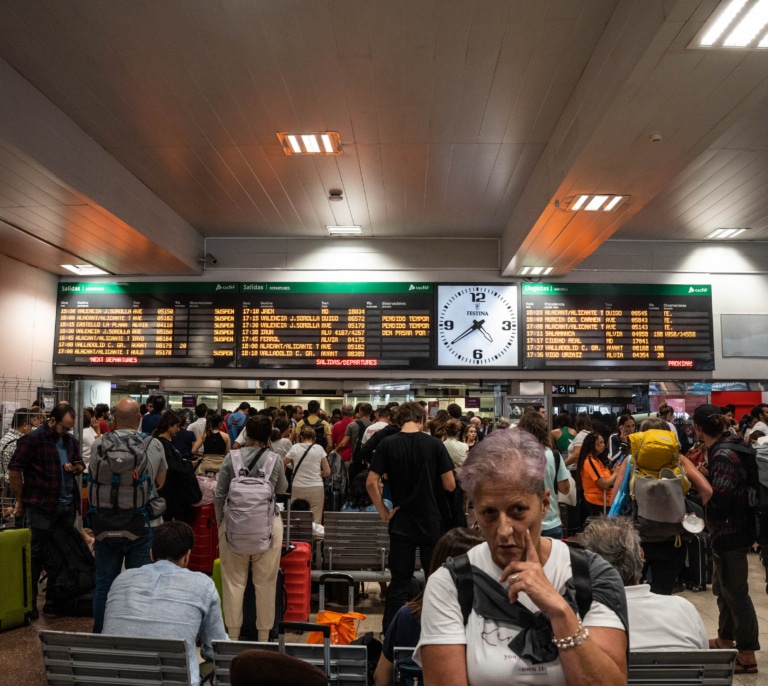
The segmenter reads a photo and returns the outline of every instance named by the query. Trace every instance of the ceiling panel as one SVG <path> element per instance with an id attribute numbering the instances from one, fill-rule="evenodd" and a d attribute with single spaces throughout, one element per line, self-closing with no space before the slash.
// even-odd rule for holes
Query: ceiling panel
<path id="1" fill-rule="evenodd" d="M 505 270 L 518 258 L 555 261 L 568 270 L 610 235 L 638 240 L 700 239 L 711 227 L 750 224 L 753 238 L 768 240 L 768 57 L 763 53 L 688 50 L 686 46 L 715 7 L 713 0 L 326 0 L 180 0 L 171 3 L 146 0 L 4 0 L 0 5 L 0 57 L 45 97 L 61 118 L 39 117 L 41 133 L 58 135 L 63 143 L 48 152 L 61 174 L 36 157 L 29 142 L 16 140 L 13 108 L 0 102 L 0 209 L 53 242 L 77 239 L 95 258 L 122 270 L 181 268 L 166 246 L 154 251 L 167 221 L 178 226 L 167 232 L 181 242 L 185 225 L 202 237 L 324 237 L 326 224 L 361 224 L 370 238 L 478 236 L 501 239 Z M 153 231 L 135 221 L 136 187 L 100 189 L 84 171 L 93 157 L 76 155 L 85 134 L 156 199 L 159 219 Z M 345 154 L 315 159 L 283 156 L 275 132 L 339 130 Z M 632 196 L 624 211 L 609 217 L 572 217 L 553 209 L 556 199 L 607 189 Z M 327 199 L 331 188 L 343 190 L 341 203 Z M 101 190 L 115 202 L 111 208 L 94 196 Z M 662 144 L 649 144 L 653 132 L 664 134 Z M 104 231 L 114 233 L 113 241 L 98 241 Z M 156 264 L 146 264 L 147 254 L 159 256 Z"/>

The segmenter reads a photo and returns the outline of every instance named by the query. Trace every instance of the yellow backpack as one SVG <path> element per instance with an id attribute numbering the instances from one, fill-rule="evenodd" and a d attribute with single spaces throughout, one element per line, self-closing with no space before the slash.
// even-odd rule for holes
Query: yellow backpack
<path id="1" fill-rule="evenodd" d="M 682 522 L 686 512 L 685 494 L 689 488 L 689 483 L 679 458 L 679 448 L 675 432 L 654 429 L 630 435 L 631 460 L 629 490 L 636 527 L 644 542 L 662 541 L 677 537 L 684 533 Z"/>
<path id="2" fill-rule="evenodd" d="M 634 496 L 634 482 L 637 477 L 649 477 L 655 479 L 663 478 L 660 471 L 667 469 L 672 471 L 677 479 L 681 481 L 682 490 L 685 495 L 689 488 L 689 483 L 679 458 L 679 445 L 676 433 L 670 430 L 651 429 L 644 432 L 638 432 L 630 434 L 629 438 L 633 472 L 630 487 L 630 493 Z M 671 477 L 666 471 L 664 476 Z"/>

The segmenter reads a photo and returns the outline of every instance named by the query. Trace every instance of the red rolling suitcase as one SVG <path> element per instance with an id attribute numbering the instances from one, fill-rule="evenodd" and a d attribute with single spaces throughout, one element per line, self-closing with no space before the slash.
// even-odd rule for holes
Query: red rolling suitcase
<path id="1" fill-rule="evenodd" d="M 200 571 L 212 575 L 214 562 L 219 557 L 218 540 L 218 530 L 215 513 L 214 504 L 194 507 L 195 516 L 192 526 L 195 536 L 195 543 L 190 558 L 188 568 L 193 571 Z"/>
<path id="2" fill-rule="evenodd" d="M 307 622 L 310 614 L 311 590 L 311 566 L 312 550 L 310 544 L 306 542 L 290 543 L 290 496 L 287 503 L 287 530 L 280 565 L 284 578 L 284 586 L 286 599 L 285 610 L 283 620 L 287 622 Z"/>
<path id="3" fill-rule="evenodd" d="M 311 548 L 308 542 L 298 542 L 290 545 L 292 549 L 281 558 L 280 566 L 284 574 L 284 580 L 287 603 L 284 617 L 284 621 L 291 622 L 306 622 L 310 614 L 311 588 Z"/>

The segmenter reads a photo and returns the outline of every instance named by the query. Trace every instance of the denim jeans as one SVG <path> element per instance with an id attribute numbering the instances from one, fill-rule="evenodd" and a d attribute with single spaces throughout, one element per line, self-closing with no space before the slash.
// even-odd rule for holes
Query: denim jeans
<path id="1" fill-rule="evenodd" d="M 106 603 L 109 591 L 115 578 L 121 573 L 124 562 L 126 569 L 137 568 L 151 563 L 150 553 L 152 538 L 151 532 L 134 541 L 118 542 L 107 542 L 96 540 L 94 544 L 95 572 L 94 611 L 94 620 L 93 633 L 102 633 Z"/>
<path id="2" fill-rule="evenodd" d="M 555 539 L 562 539 L 564 531 L 562 526 L 557 526 L 550 529 L 540 531 L 542 536 Z"/>

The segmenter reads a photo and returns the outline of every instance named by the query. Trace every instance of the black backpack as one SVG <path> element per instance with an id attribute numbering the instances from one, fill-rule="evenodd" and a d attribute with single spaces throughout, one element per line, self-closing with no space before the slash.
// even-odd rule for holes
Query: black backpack
<path id="1" fill-rule="evenodd" d="M 326 450 L 327 446 L 327 440 L 325 434 L 325 426 L 323 420 L 318 419 L 318 420 L 315 424 L 311 424 L 307 418 L 304 422 L 304 426 L 308 426 L 314 429 L 316 435 L 315 442 Z"/>
<path id="2" fill-rule="evenodd" d="M 358 428 L 357 440 L 352 452 L 351 461 L 354 464 L 363 464 L 364 462 L 362 456 L 362 441 L 365 431 L 367 428 L 362 420 L 357 420 L 353 423 L 357 424 Z"/>
<path id="3" fill-rule="evenodd" d="M 756 451 L 752 446 L 737 442 L 724 442 L 720 447 L 732 450 L 738 454 L 742 467 L 746 474 L 747 491 L 746 502 L 748 517 L 754 537 L 759 543 L 768 543 L 768 488 L 762 485 L 759 478 Z M 710 461 L 716 457 L 718 451 L 716 450 L 710 457 Z"/>

